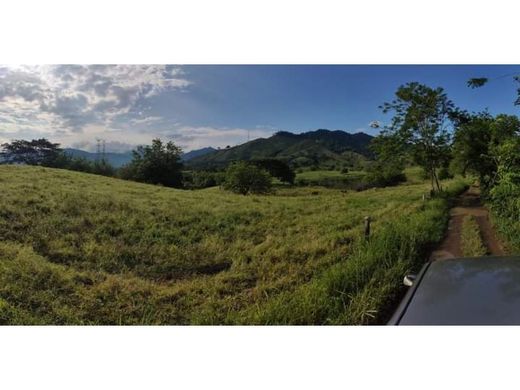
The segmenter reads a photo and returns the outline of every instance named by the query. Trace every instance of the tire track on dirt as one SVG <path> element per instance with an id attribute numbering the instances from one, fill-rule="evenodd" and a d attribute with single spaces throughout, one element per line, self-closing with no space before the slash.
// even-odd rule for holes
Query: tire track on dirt
<path id="1" fill-rule="evenodd" d="M 498 238 L 496 233 L 489 219 L 489 210 L 481 204 L 480 191 L 478 186 L 473 185 L 460 196 L 458 197 L 455 205 L 450 211 L 450 218 L 447 233 L 445 237 L 437 249 L 432 252 L 430 256 L 430 260 L 441 260 L 463 256 L 461 246 L 461 234 L 464 217 L 470 215 L 474 216 L 478 224 L 484 245 L 487 249 L 488 255 L 505 255 L 504 247 Z"/>

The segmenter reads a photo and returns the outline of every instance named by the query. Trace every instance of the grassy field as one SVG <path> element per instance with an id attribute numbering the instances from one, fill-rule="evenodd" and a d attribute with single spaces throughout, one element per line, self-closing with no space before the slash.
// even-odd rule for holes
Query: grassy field
<path id="1" fill-rule="evenodd" d="M 176 190 L 69 171 L 36 167 L 0 166 L 0 324 L 100 324 L 347 323 L 378 323 L 384 319 L 388 305 L 402 293 L 400 281 L 404 273 L 420 264 L 429 245 L 441 238 L 446 224 L 448 200 L 442 197 L 423 204 L 420 196 L 429 189 L 426 183 L 348 193 L 317 187 L 282 188 L 267 196 L 244 196 L 227 193 L 217 188 L 194 191 Z M 363 217 L 367 215 L 373 218 L 373 236 L 368 244 L 361 238 Z M 464 183 L 453 181 L 446 183 L 454 194 L 463 188 Z"/>

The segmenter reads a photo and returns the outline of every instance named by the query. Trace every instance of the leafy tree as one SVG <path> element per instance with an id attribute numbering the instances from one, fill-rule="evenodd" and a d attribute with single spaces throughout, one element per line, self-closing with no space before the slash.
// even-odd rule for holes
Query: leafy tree
<path id="1" fill-rule="evenodd" d="M 463 174 L 470 173 L 478 175 L 480 182 L 484 189 L 490 188 L 495 182 L 502 154 L 500 146 L 520 133 L 520 121 L 517 116 L 499 114 L 495 119 L 487 113 L 479 113 L 471 116 L 469 120 L 457 127 L 454 137 L 452 169 Z"/>
<path id="2" fill-rule="evenodd" d="M 382 131 L 382 137 L 389 137 L 396 142 L 402 142 L 404 151 L 411 156 L 415 163 L 422 167 L 428 174 L 431 180 L 432 191 L 441 191 L 437 170 L 446 165 L 450 157 L 450 143 L 449 127 L 452 123 L 452 115 L 457 112 L 454 105 L 441 88 L 432 88 L 416 82 L 412 82 L 398 88 L 395 99 L 391 103 L 386 103 L 381 107 L 384 113 L 394 112 L 391 124 Z"/>
<path id="3" fill-rule="evenodd" d="M 489 148 L 491 140 L 491 131 L 490 129 L 493 119 L 488 113 L 479 113 L 472 116 L 469 120 L 457 127 L 454 136 L 452 151 L 453 159 L 451 165 L 452 170 L 463 175 L 469 173 L 478 174 L 482 183 L 485 177 L 489 175 L 493 169 L 493 165 L 489 157 Z"/>
<path id="4" fill-rule="evenodd" d="M 233 163 L 228 167 L 223 185 L 224 189 L 244 195 L 251 193 L 267 193 L 271 187 L 271 176 L 264 170 L 253 164 L 247 163 L 243 161 Z"/>
<path id="5" fill-rule="evenodd" d="M 172 142 L 164 143 L 159 139 L 154 139 L 151 145 L 140 146 L 133 150 L 133 158 L 131 162 L 121 170 L 121 177 L 124 178 L 154 184 L 159 184 L 170 187 L 182 187 L 182 165 L 181 160 L 182 150 Z"/>
<path id="6" fill-rule="evenodd" d="M 63 151 L 59 147 L 59 143 L 52 143 L 43 137 L 42 139 L 34 139 L 30 141 L 26 140 L 15 140 L 10 143 L 5 143 L 1 145 L 2 152 L 0 154 L 4 163 L 12 163 L 34 165 L 54 166 Z"/>
<path id="7" fill-rule="evenodd" d="M 279 179 L 279 180 L 293 185 L 295 177 L 295 172 L 291 169 L 289 165 L 283 161 L 276 159 L 263 159 L 257 160 L 250 161 L 255 165 L 265 170 L 272 176 Z"/>
<path id="8" fill-rule="evenodd" d="M 479 88 L 487 84 L 488 82 L 492 81 L 506 77 L 509 77 L 513 76 L 513 80 L 517 83 L 520 84 L 520 76 L 517 72 L 513 74 L 508 74 L 497 77 L 494 79 L 490 79 L 486 77 L 474 78 L 469 79 L 467 83 L 470 88 Z M 515 105 L 520 105 L 520 87 L 518 88 L 517 89 L 517 98 L 514 102 Z"/>
<path id="9" fill-rule="evenodd" d="M 368 185 L 375 186 L 385 186 L 394 185 L 406 180 L 406 176 L 404 174 L 406 145 L 397 134 L 389 134 L 384 132 L 373 139 L 369 147 L 377 159 L 367 167 L 367 175 L 365 179 Z"/>

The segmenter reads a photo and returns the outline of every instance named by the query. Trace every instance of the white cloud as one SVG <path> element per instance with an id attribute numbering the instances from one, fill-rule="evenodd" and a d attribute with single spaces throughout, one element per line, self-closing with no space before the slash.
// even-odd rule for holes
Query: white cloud
<path id="1" fill-rule="evenodd" d="M 222 148 L 228 146 L 233 146 L 244 143 L 250 140 L 269 137 L 274 133 L 273 129 L 257 128 L 252 129 L 234 128 L 195 127 L 181 126 L 179 128 L 167 131 L 162 133 L 163 135 L 173 139 L 186 150 L 191 150 L 209 146 Z"/>
<path id="2" fill-rule="evenodd" d="M 166 90 L 186 88 L 190 83 L 184 78 L 179 68 L 169 66 L 155 65 L 55 65 L 51 66 L 0 66 L 0 134 L 8 133 L 6 123 L 13 123 L 21 126 L 25 123 L 34 126 L 45 127 L 58 131 L 73 133 L 80 133 L 87 125 L 102 125 L 108 128 L 114 125 L 117 119 L 124 115 L 140 117 L 139 103 Z M 145 123 L 149 118 L 139 118 Z"/>
<path id="3" fill-rule="evenodd" d="M 134 125 L 148 125 L 154 123 L 159 123 L 165 120 L 164 119 L 164 118 L 157 116 L 148 116 L 150 117 L 138 118 L 134 118 L 130 120 L 130 123 Z"/>
<path id="4" fill-rule="evenodd" d="M 177 122 L 165 106 L 167 99 L 161 102 L 163 111 L 151 110 L 156 102 L 153 98 L 165 91 L 175 90 L 182 91 L 190 85 L 179 67 L 151 65 L 51 65 L 47 66 L 0 66 L 0 141 L 5 142 L 11 139 L 45 137 L 64 146 L 70 146 L 92 151 L 96 149 L 96 138 L 105 139 L 107 151 L 125 151 L 141 144 L 149 144 L 153 138 L 173 140 L 187 151 L 208 146 L 218 147 L 233 146 L 257 138 L 271 136 L 275 129 L 273 125 L 258 125 L 251 129 L 204 126 L 190 126 Z"/>

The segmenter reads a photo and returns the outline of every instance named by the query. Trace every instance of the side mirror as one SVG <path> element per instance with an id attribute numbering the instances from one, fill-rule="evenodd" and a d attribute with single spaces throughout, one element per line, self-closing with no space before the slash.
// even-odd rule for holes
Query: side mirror
<path id="1" fill-rule="evenodd" d="M 406 275 L 403 280 L 403 284 L 408 287 L 414 286 L 412 285 L 414 284 L 416 277 L 416 275 L 410 274 L 408 275 Z"/>

